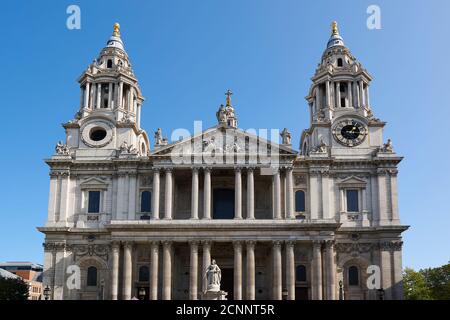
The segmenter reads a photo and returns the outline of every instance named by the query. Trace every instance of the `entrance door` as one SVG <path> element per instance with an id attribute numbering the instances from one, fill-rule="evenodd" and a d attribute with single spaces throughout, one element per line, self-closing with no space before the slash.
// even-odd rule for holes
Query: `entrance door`
<path id="1" fill-rule="evenodd" d="M 234 189 L 214 189 L 213 194 L 213 219 L 234 219 Z"/>
<path id="2" fill-rule="evenodd" d="M 308 288 L 306 287 L 296 287 L 295 294 L 295 300 L 309 300 L 308 295 Z"/>
<path id="3" fill-rule="evenodd" d="M 234 270 L 231 268 L 222 268 L 221 271 L 222 276 L 221 281 L 221 289 L 229 294 L 225 297 L 229 300 L 234 300 L 233 286 L 234 288 Z"/>

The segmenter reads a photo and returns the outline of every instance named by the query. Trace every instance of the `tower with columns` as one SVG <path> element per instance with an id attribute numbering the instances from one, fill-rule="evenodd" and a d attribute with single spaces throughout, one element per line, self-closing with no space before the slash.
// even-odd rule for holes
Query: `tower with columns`
<path id="1" fill-rule="evenodd" d="M 368 285 L 368 278 L 375 272 L 387 299 L 402 299 L 402 246 L 401 233 L 408 228 L 400 223 L 397 202 L 397 165 L 403 159 L 394 152 L 391 140 L 383 143 L 382 132 L 385 123 L 375 118 L 369 99 L 369 84 L 372 78 L 346 47 L 334 22 L 331 35 L 314 76 L 307 99 L 310 115 L 310 127 L 302 133 L 299 153 L 292 148 L 289 130 L 283 129 L 283 142 L 279 144 L 237 128 L 238 110 L 231 101 L 232 92 L 227 90 L 225 104 L 218 107 L 216 125 L 188 138 L 172 143 L 156 143 L 152 150 L 147 134 L 140 126 L 140 111 L 144 101 L 121 38 L 119 25 L 115 23 L 113 33 L 106 46 L 79 79 L 81 90 L 80 108 L 74 119 L 63 125 L 66 130 L 66 142 L 57 144 L 54 156 L 46 160 L 50 168 L 50 190 L 47 223 L 38 230 L 45 234 L 44 253 L 44 286 L 50 287 L 51 299 L 191 299 L 200 299 L 206 288 L 205 271 L 214 258 L 222 271 L 221 289 L 228 292 L 228 299 L 270 299 L 307 300 L 338 299 L 340 290 L 345 299 L 378 299 L 379 289 Z"/>

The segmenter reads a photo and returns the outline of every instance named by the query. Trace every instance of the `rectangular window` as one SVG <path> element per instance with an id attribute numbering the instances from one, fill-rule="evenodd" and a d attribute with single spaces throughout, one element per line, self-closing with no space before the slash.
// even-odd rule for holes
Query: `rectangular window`
<path id="1" fill-rule="evenodd" d="M 347 212 L 359 212 L 358 194 L 358 190 L 346 190 L 347 210 Z"/>
<path id="2" fill-rule="evenodd" d="M 88 213 L 99 213 L 100 211 L 100 191 L 89 191 L 88 200 Z"/>

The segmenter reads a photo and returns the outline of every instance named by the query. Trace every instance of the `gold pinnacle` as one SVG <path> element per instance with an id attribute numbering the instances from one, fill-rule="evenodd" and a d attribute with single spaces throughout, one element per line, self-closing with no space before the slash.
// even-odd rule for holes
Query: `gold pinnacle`
<path id="1" fill-rule="evenodd" d="M 113 27 L 114 29 L 113 34 L 111 35 L 118 37 L 120 36 L 120 24 L 116 22 Z"/>
<path id="2" fill-rule="evenodd" d="M 333 21 L 331 25 L 332 29 L 332 35 L 336 35 L 340 33 L 338 31 L 337 22 L 335 21 Z"/>

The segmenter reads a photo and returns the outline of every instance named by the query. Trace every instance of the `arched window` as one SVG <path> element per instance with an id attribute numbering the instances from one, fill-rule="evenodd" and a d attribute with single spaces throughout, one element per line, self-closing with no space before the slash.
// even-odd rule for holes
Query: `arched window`
<path id="1" fill-rule="evenodd" d="M 296 281 L 299 282 L 306 282 L 307 280 L 306 270 L 306 266 L 302 265 L 298 265 L 296 268 Z"/>
<path id="2" fill-rule="evenodd" d="M 348 284 L 351 286 L 358 286 L 359 284 L 359 272 L 358 267 L 354 266 L 350 266 L 348 269 Z"/>
<path id="3" fill-rule="evenodd" d="M 149 280 L 149 270 L 148 266 L 141 266 L 139 269 L 139 277 L 138 277 L 140 282 L 148 282 Z"/>
<path id="4" fill-rule="evenodd" d="M 305 193 L 303 190 L 299 190 L 295 192 L 295 211 L 298 212 L 305 212 Z"/>
<path id="5" fill-rule="evenodd" d="M 151 212 L 151 192 L 149 191 L 143 191 L 141 194 L 141 212 Z"/>
<path id="6" fill-rule="evenodd" d="M 87 270 L 87 286 L 97 286 L 97 268 L 93 266 L 89 266 Z"/>
<path id="7" fill-rule="evenodd" d="M 343 66 L 343 62 L 342 58 L 338 58 L 337 61 L 337 65 L 338 67 L 342 67 Z"/>
<path id="8" fill-rule="evenodd" d="M 112 60 L 108 59 L 110 60 L 107 60 L 107 68 L 112 68 Z"/>

